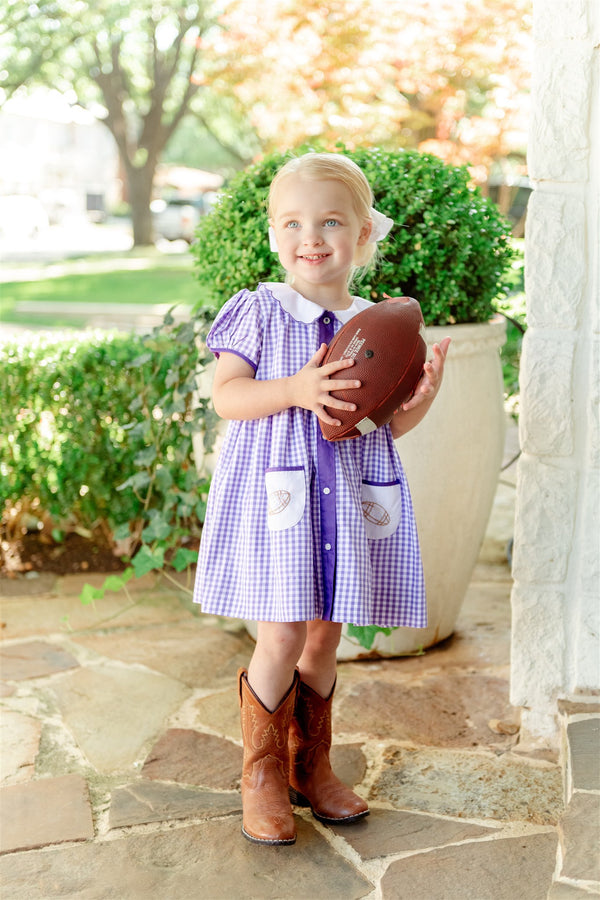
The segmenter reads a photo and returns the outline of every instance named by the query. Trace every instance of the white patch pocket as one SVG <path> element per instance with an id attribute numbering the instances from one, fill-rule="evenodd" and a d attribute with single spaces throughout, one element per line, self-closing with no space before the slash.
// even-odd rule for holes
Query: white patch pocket
<path id="1" fill-rule="evenodd" d="M 366 535 L 369 539 L 376 540 L 385 538 L 395 533 L 401 521 L 402 507 L 402 497 L 400 483 L 396 481 L 387 483 L 376 483 L 362 482 L 362 512 Z"/>
<path id="2" fill-rule="evenodd" d="M 265 478 L 268 506 L 268 527 L 270 531 L 281 531 L 292 527 L 300 521 L 304 512 L 306 500 L 306 484 L 304 470 L 301 466 L 290 469 L 270 469 L 266 471 Z"/>

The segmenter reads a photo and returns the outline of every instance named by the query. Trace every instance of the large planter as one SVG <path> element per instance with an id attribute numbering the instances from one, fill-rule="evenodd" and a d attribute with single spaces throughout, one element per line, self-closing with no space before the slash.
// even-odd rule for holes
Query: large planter
<path id="1" fill-rule="evenodd" d="M 437 643 L 452 634 L 483 541 L 496 489 L 504 448 L 504 417 L 502 372 L 499 351 L 505 340 L 505 320 L 499 316 L 489 323 L 427 328 L 429 346 L 449 335 L 452 339 L 445 367 L 444 379 L 439 395 L 427 416 L 417 428 L 396 442 L 410 485 L 421 544 L 427 592 L 429 624 L 426 629 L 396 628 L 389 636 L 378 634 L 371 650 L 367 651 L 344 633 L 337 653 L 340 660 L 374 656 L 398 656 L 412 654 Z M 211 457 L 202 458 L 201 440 L 195 443 L 197 463 L 205 471 L 213 471 L 220 441 Z M 213 373 L 207 371 L 203 393 L 208 390 Z M 251 636 L 255 636 L 255 623 L 246 623 Z"/>
<path id="2" fill-rule="evenodd" d="M 440 392 L 427 416 L 419 426 L 396 442 L 410 485 L 421 544 L 427 592 L 429 624 L 426 629 L 397 628 L 388 636 L 378 633 L 371 651 L 366 651 L 344 633 L 337 653 L 340 660 L 372 655 L 387 656 L 408 655 L 435 644 L 452 634 L 483 541 L 495 493 L 503 455 L 505 427 L 502 372 L 499 351 L 505 340 L 505 320 L 499 316 L 489 323 L 427 328 L 429 346 L 448 335 L 452 338 Z"/>

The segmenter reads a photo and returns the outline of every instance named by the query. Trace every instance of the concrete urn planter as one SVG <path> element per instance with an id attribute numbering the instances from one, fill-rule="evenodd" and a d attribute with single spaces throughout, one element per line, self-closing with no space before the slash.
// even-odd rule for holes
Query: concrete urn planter
<path id="1" fill-rule="evenodd" d="M 390 635 L 377 634 L 372 649 L 366 650 L 343 631 L 337 658 L 345 660 L 378 656 L 389 657 L 413 654 L 446 638 L 452 633 L 483 541 L 495 493 L 504 447 L 504 417 L 502 372 L 499 351 L 505 340 L 505 320 L 499 316 L 487 323 L 426 328 L 429 347 L 448 334 L 452 339 L 440 393 L 428 415 L 418 427 L 396 442 L 409 481 L 420 538 L 427 592 L 429 624 L 426 629 L 395 628 Z M 199 435 L 195 445 L 197 465 L 205 471 L 213 471 L 221 440 L 209 458 L 202 458 L 201 439 Z M 212 379 L 212 367 L 208 368 L 203 387 L 208 393 Z M 256 623 L 246 622 L 250 635 L 256 637 Z"/>
<path id="2" fill-rule="evenodd" d="M 447 335 L 452 338 L 440 393 L 427 416 L 419 426 L 396 442 L 411 490 L 421 545 L 427 592 L 429 625 L 426 629 L 397 628 L 389 635 L 377 634 L 372 649 L 367 651 L 344 633 L 337 653 L 340 660 L 372 656 L 398 656 L 412 654 L 437 643 L 452 634 L 483 541 L 494 498 L 503 455 L 505 427 L 502 372 L 499 352 L 505 340 L 505 320 L 499 316 L 487 323 L 426 328 L 429 347 Z"/>

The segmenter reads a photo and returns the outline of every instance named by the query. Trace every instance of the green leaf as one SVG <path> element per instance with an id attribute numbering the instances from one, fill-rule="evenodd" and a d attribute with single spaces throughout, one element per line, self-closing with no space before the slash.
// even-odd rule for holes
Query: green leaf
<path id="1" fill-rule="evenodd" d="M 143 407 L 143 398 L 140 396 L 135 396 L 131 401 L 128 408 L 129 408 L 130 412 L 136 412 Z"/>
<path id="2" fill-rule="evenodd" d="M 185 570 L 189 565 L 193 564 L 197 561 L 198 555 L 197 551 L 193 551 L 183 548 L 179 548 L 174 556 L 171 564 L 174 569 L 178 572 Z"/>
<path id="3" fill-rule="evenodd" d="M 88 583 L 85 583 L 79 596 L 80 600 L 83 605 L 91 605 L 97 600 L 102 599 L 104 595 L 104 587 L 96 588 Z"/>
<path id="4" fill-rule="evenodd" d="M 372 648 L 375 638 L 378 633 L 382 633 L 388 636 L 392 633 L 392 628 L 376 626 L 357 626 L 349 624 L 347 627 L 347 635 L 356 639 L 361 646 L 368 650 Z"/>
<path id="5" fill-rule="evenodd" d="M 116 487 L 117 491 L 122 491 L 129 487 L 133 488 L 134 490 L 138 490 L 147 486 L 151 480 L 151 475 L 146 472 L 139 472 L 130 477 L 124 482 Z"/>
<path id="6" fill-rule="evenodd" d="M 163 568 L 164 564 L 164 557 L 165 547 L 157 547 L 152 549 L 146 545 L 143 545 L 132 559 L 132 564 L 136 578 L 141 577 L 151 571 Z"/>
<path id="7" fill-rule="evenodd" d="M 171 368 L 167 374 L 165 381 L 166 388 L 170 388 L 179 383 L 181 377 L 181 373 L 179 369 Z"/>
<path id="8" fill-rule="evenodd" d="M 120 577 L 125 583 L 129 582 L 134 575 L 134 570 L 131 566 L 124 570 Z"/>
<path id="9" fill-rule="evenodd" d="M 150 524 L 143 529 L 141 537 L 144 542 L 149 543 L 167 539 L 170 535 L 172 531 L 172 525 L 167 521 L 158 513 L 152 517 Z"/>
<path id="10" fill-rule="evenodd" d="M 164 494 L 170 489 L 174 482 L 173 476 L 169 468 L 163 465 L 159 465 L 155 471 L 156 481 L 157 486 Z"/>
<path id="11" fill-rule="evenodd" d="M 152 446 L 142 449 L 134 458 L 135 464 L 139 466 L 150 466 L 155 460 L 157 456 L 156 447 Z"/>
<path id="12" fill-rule="evenodd" d="M 133 360 L 128 363 L 128 368 L 138 368 L 144 365 L 152 359 L 152 354 L 149 352 L 145 352 Z"/>
<path id="13" fill-rule="evenodd" d="M 125 571 L 132 573 L 126 577 L 126 572 L 121 575 L 111 575 L 106 578 L 103 584 L 103 589 L 106 591 L 110 591 L 117 592 L 123 588 L 133 573 L 132 568 Z"/>

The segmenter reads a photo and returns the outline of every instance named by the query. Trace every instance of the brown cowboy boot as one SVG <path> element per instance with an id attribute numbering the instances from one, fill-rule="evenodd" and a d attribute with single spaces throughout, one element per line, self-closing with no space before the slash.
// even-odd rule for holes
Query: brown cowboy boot
<path id="1" fill-rule="evenodd" d="M 301 680 L 299 685 L 294 716 L 290 728 L 290 798 L 292 803 L 302 806 L 310 806 L 316 819 L 328 824 L 343 824 L 353 822 L 367 815 L 369 811 L 366 802 L 340 781 L 332 771 L 329 758 L 331 743 L 331 708 L 335 684 L 328 698 L 324 699 Z"/>
<path id="2" fill-rule="evenodd" d="M 243 745 L 243 767 L 241 783 L 243 814 L 242 834 L 251 841 L 269 845 L 294 844 L 296 836 L 292 810 L 288 792 L 289 766 L 288 731 L 294 708 L 299 676 L 296 670 L 294 681 L 275 711 L 271 712 L 264 706 L 249 684 L 246 669 L 240 669 L 238 673 Z"/>

